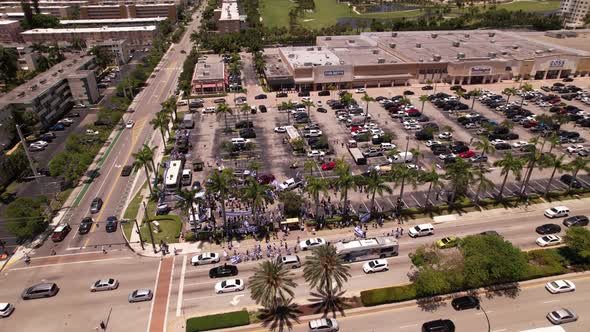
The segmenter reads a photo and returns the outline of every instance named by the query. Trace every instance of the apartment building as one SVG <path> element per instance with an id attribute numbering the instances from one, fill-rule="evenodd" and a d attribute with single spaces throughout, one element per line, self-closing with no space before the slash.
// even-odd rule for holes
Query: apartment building
<path id="1" fill-rule="evenodd" d="M 60 20 L 61 25 L 66 28 L 98 28 L 106 26 L 113 27 L 129 27 L 134 26 L 157 25 L 167 19 L 164 17 L 150 17 L 148 18 L 127 18 L 119 19 L 121 18 L 113 19 L 88 19 L 66 20 Z"/>
<path id="2" fill-rule="evenodd" d="M 41 127 L 46 127 L 52 124 L 60 118 L 76 104 L 95 104 L 99 99 L 99 94 L 96 82 L 95 70 L 97 67 L 94 56 L 81 56 L 67 59 L 54 66 L 47 71 L 38 75 L 32 80 L 14 89 L 0 98 L 0 119 L 6 117 L 14 111 L 34 112 L 39 118 Z M 10 141 L 12 137 L 0 137 L 0 141 Z M 7 132 L 0 131 L 0 135 L 6 135 Z"/>
<path id="3" fill-rule="evenodd" d="M 239 11 L 237 0 L 222 0 L 221 7 L 214 10 L 214 16 L 216 23 L 217 29 L 220 33 L 224 33 L 239 32 L 245 22 L 245 16 L 240 16 Z"/>
<path id="4" fill-rule="evenodd" d="M 585 26 L 585 19 L 588 14 L 590 6 L 590 0 L 562 0 L 560 6 L 559 13 L 562 17 L 564 21 L 564 26 L 567 28 L 577 28 Z"/>
<path id="5" fill-rule="evenodd" d="M 177 8 L 175 3 L 157 3 L 155 4 L 123 4 L 101 5 L 86 5 L 80 7 L 80 19 L 113 19 L 136 18 L 145 18 L 162 17 L 167 18 L 173 22 L 176 22 L 177 18 Z"/>
<path id="6" fill-rule="evenodd" d="M 125 40 L 106 40 L 93 44 L 86 45 L 90 48 L 96 47 L 104 48 L 108 52 L 109 52 L 112 58 L 116 59 L 118 66 L 127 63 L 131 58 L 129 43 Z"/>
<path id="7" fill-rule="evenodd" d="M 8 20 L 0 19 L 0 42 L 4 43 L 17 42 L 23 41 L 20 35 L 22 31 L 20 23 L 18 20 Z"/>
<path id="8" fill-rule="evenodd" d="M 69 17 L 73 14 L 74 10 L 73 6 L 67 5 L 60 5 L 52 4 L 50 5 L 39 5 L 40 12 L 45 14 L 54 16 L 61 19 L 65 19 Z M 7 15 L 13 14 L 24 15 L 22 12 L 22 8 L 18 2 L 16 5 L 9 3 L 0 3 L 0 13 L 9 14 Z"/>
<path id="9" fill-rule="evenodd" d="M 156 35 L 157 31 L 157 26 L 152 25 L 148 26 L 126 27 L 79 28 L 57 29 L 35 29 L 26 31 L 21 33 L 24 41 L 28 43 L 70 43 L 76 38 L 84 41 L 88 44 L 109 40 L 126 40 L 131 45 L 136 45 L 140 46 L 147 45 L 151 45 L 152 41 Z"/>

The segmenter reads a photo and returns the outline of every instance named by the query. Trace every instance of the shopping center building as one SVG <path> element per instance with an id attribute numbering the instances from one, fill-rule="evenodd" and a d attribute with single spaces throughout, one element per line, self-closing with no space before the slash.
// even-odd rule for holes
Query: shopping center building
<path id="1" fill-rule="evenodd" d="M 517 76 L 529 79 L 554 79 L 572 76 L 586 76 L 590 71 L 590 53 L 585 51 L 532 38 L 525 32 L 508 32 L 492 30 L 463 31 L 373 32 L 350 36 L 321 36 L 316 38 L 316 46 L 284 47 L 278 49 L 278 56 L 268 55 L 273 61 L 267 64 L 267 80 L 269 87 L 275 90 L 290 88 L 301 90 L 319 90 L 333 86 L 337 88 L 375 87 L 406 85 L 413 83 L 446 82 L 453 84 L 472 84 L 491 83 L 513 78 Z M 273 81 L 272 72 L 288 73 L 293 83 L 292 87 Z M 290 81 L 282 75 L 281 82 Z"/>

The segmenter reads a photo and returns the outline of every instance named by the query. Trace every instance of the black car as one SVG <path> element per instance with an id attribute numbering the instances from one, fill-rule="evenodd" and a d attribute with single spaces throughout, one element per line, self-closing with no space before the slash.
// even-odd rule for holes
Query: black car
<path id="1" fill-rule="evenodd" d="M 579 216 L 575 216 L 569 217 L 564 219 L 563 223 L 566 227 L 579 226 L 587 226 L 589 223 L 589 218 L 583 215 L 577 215 Z"/>
<path id="2" fill-rule="evenodd" d="M 418 140 L 424 141 L 425 140 L 431 140 L 433 139 L 433 135 L 432 132 L 428 131 L 420 130 L 415 133 L 415 138 Z"/>
<path id="3" fill-rule="evenodd" d="M 425 90 L 433 90 L 433 86 L 427 85 L 425 86 L 424 86 L 420 89 Z"/>
<path id="4" fill-rule="evenodd" d="M 455 327 L 454 323 L 450 320 L 446 319 L 438 319 L 440 320 L 431 321 L 427 322 L 422 325 L 422 332 L 453 332 L 455 331 Z"/>
<path id="5" fill-rule="evenodd" d="M 72 112 L 68 114 L 67 117 L 80 117 L 80 113 L 78 112 Z"/>
<path id="6" fill-rule="evenodd" d="M 500 144 L 496 144 L 495 147 L 496 150 L 510 150 L 512 148 L 510 144 L 506 143 L 498 143 Z"/>
<path id="7" fill-rule="evenodd" d="M 559 225 L 549 223 L 551 224 L 544 224 L 536 228 L 536 232 L 539 234 L 545 235 L 546 234 L 553 234 L 558 233 L 561 231 L 561 227 Z"/>
<path id="8" fill-rule="evenodd" d="M 253 123 L 254 122 L 250 121 L 243 120 L 236 123 L 235 126 L 236 129 L 249 128 L 253 127 Z"/>
<path id="9" fill-rule="evenodd" d="M 402 93 L 405 95 L 412 95 L 416 94 L 414 92 L 409 90 L 406 90 Z"/>
<path id="10" fill-rule="evenodd" d="M 479 299 L 477 297 L 467 295 L 469 296 L 464 296 L 456 298 L 452 300 L 451 304 L 454 309 L 458 311 L 463 310 L 476 308 L 479 309 L 480 305 Z"/>
<path id="11" fill-rule="evenodd" d="M 561 81 L 566 82 L 573 82 L 574 80 L 573 78 L 569 77 L 565 78 Z"/>
<path id="12" fill-rule="evenodd" d="M 300 91 L 298 94 L 299 97 L 306 97 L 310 96 L 310 92 L 308 91 L 303 90 L 305 91 Z"/>
<path id="13" fill-rule="evenodd" d="M 107 219 L 105 228 L 106 232 L 112 232 L 116 231 L 117 227 L 117 218 L 114 216 L 109 216 Z"/>
<path id="14" fill-rule="evenodd" d="M 325 90 L 318 92 L 318 96 L 330 96 L 330 91 L 326 90 Z"/>
<path id="15" fill-rule="evenodd" d="M 321 108 L 317 108 L 317 112 L 323 113 L 327 113 L 327 109 L 320 107 Z"/>
<path id="16" fill-rule="evenodd" d="M 218 99 L 214 99 L 213 102 L 217 104 L 226 103 L 226 100 L 223 98 L 216 98 Z"/>
<path id="17" fill-rule="evenodd" d="M 209 273 L 209 277 L 212 278 L 226 277 L 239 275 L 238 274 L 238 270 L 237 266 L 224 264 L 225 265 L 218 266 L 211 269 L 210 269 Z"/>
<path id="18" fill-rule="evenodd" d="M 252 128 L 243 128 L 245 129 L 241 129 L 239 132 L 241 138 L 256 138 L 256 133 L 254 129 Z"/>
<path id="19" fill-rule="evenodd" d="M 259 100 L 257 99 L 267 99 L 267 95 L 265 94 L 258 94 L 260 95 L 256 95 L 255 98 L 255 99 Z"/>
<path id="20" fill-rule="evenodd" d="M 288 97 L 288 94 L 284 92 L 280 93 L 278 93 L 274 96 L 277 98 L 283 98 Z"/>
<path id="21" fill-rule="evenodd" d="M 122 168 L 121 175 L 122 177 L 126 177 L 130 175 L 131 174 L 133 170 L 133 166 L 129 165 L 127 165 Z"/>
<path id="22" fill-rule="evenodd" d="M 79 226 L 78 233 L 82 235 L 83 234 L 87 234 L 90 230 L 92 226 L 93 222 L 92 218 L 88 217 L 84 217 L 86 218 L 83 218 Z"/>
<path id="23" fill-rule="evenodd" d="M 192 185 L 191 190 L 195 191 L 196 190 L 200 190 L 201 188 L 201 183 L 198 181 L 194 181 Z"/>
<path id="24" fill-rule="evenodd" d="M 582 184 L 575 178 L 571 175 L 569 174 L 565 174 L 560 177 L 560 179 L 561 181 L 572 188 L 577 189 L 578 189 L 582 188 Z"/>
<path id="25" fill-rule="evenodd" d="M 48 132 L 50 133 L 46 133 L 40 136 L 39 139 L 43 141 L 50 142 L 54 139 L 56 138 L 56 134 L 52 132 Z"/>

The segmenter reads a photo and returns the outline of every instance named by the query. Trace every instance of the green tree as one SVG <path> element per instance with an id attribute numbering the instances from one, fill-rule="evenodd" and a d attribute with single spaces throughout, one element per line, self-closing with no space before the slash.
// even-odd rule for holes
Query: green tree
<path id="1" fill-rule="evenodd" d="M 348 92 L 344 92 L 340 97 L 340 102 L 345 105 L 350 105 L 353 101 L 354 100 L 352 94 Z"/>
<path id="2" fill-rule="evenodd" d="M 352 175 L 350 171 L 350 167 L 342 158 L 336 161 L 335 173 L 337 177 L 334 183 L 337 190 L 340 191 L 341 199 L 343 202 L 344 211 L 343 212 L 343 216 L 345 220 L 348 220 L 349 207 L 348 196 L 349 190 L 353 189 L 357 187 L 356 178 Z"/>
<path id="3" fill-rule="evenodd" d="M 529 83 L 524 83 L 520 88 L 521 92 L 530 92 L 534 90 L 533 86 Z M 525 94 L 523 93 L 521 97 L 521 101 L 520 105 L 521 109 L 523 105 L 525 100 Z"/>
<path id="4" fill-rule="evenodd" d="M 271 191 L 270 187 L 267 185 L 260 184 L 255 177 L 249 177 L 246 187 L 243 188 L 241 198 L 249 202 L 252 208 L 252 214 L 257 225 L 259 221 L 258 218 L 258 213 L 261 208 L 267 203 L 272 203 L 273 199 L 270 193 Z"/>
<path id="5" fill-rule="evenodd" d="M 153 195 L 153 191 L 151 183 L 150 175 L 150 171 L 154 170 L 152 167 L 152 162 L 153 154 L 150 155 L 147 150 L 142 149 L 137 152 L 132 154 L 134 159 L 133 166 L 136 171 L 142 168 L 144 169 L 146 176 L 149 190 L 151 195 Z"/>
<path id="6" fill-rule="evenodd" d="M 509 101 L 511 96 L 515 96 L 517 93 L 517 89 L 513 87 L 509 87 L 511 88 L 505 88 L 502 93 L 507 96 L 506 100 L 506 104 L 504 105 L 508 105 Z"/>
<path id="7" fill-rule="evenodd" d="M 419 269 L 416 278 L 414 282 L 416 289 L 417 295 L 422 296 L 420 297 L 432 296 L 449 292 L 451 289 L 451 285 L 449 281 L 446 277 L 447 273 L 445 271 L 441 271 L 429 266 Z"/>
<path id="8" fill-rule="evenodd" d="M 98 66 L 104 69 L 105 68 L 112 63 L 113 59 L 108 51 L 105 47 L 97 46 L 95 46 L 90 49 L 90 54 L 94 55 L 96 59 L 96 64 L 97 62 Z"/>
<path id="9" fill-rule="evenodd" d="M 561 173 L 567 169 L 567 165 L 565 161 L 565 155 L 557 156 L 553 155 L 549 153 L 550 154 L 544 154 L 540 162 L 540 168 L 551 168 L 552 172 L 544 191 L 545 196 L 549 196 L 551 185 L 555 176 L 556 172 Z"/>
<path id="10" fill-rule="evenodd" d="M 370 103 L 375 101 L 376 100 L 372 97 L 371 97 L 366 93 L 362 96 L 361 100 L 365 102 L 366 103 L 365 116 L 365 123 L 367 120 L 369 108 Z"/>
<path id="11" fill-rule="evenodd" d="M 471 111 L 473 111 L 475 102 L 477 98 L 477 97 L 481 96 L 482 92 L 481 89 L 475 89 L 470 91 L 469 92 L 470 97 L 471 95 L 472 100 Z"/>
<path id="12" fill-rule="evenodd" d="M 577 176 L 580 170 L 582 170 L 586 172 L 590 172 L 590 168 L 588 165 L 590 161 L 590 158 L 584 157 L 576 157 L 574 160 L 567 164 L 567 170 L 569 170 L 570 171 L 573 178 L 571 182 L 569 183 L 568 187 L 567 192 L 571 191 L 572 186 L 574 182 L 577 178 Z"/>
<path id="13" fill-rule="evenodd" d="M 41 12 L 39 6 L 39 0 L 32 0 L 32 4 L 34 9 L 35 14 L 40 14 Z"/>
<path id="14" fill-rule="evenodd" d="M 474 146 L 476 149 L 481 151 L 482 156 L 486 156 L 494 152 L 495 150 L 495 146 L 491 143 L 487 137 L 481 137 L 481 139 L 475 142 Z"/>
<path id="15" fill-rule="evenodd" d="M 310 288 L 317 288 L 327 290 L 331 290 L 335 287 L 341 289 L 344 284 L 351 276 L 350 271 L 350 266 L 344 264 L 343 260 L 336 252 L 336 248 L 330 244 L 314 248 L 311 256 L 308 256 L 304 263 L 303 275 L 305 279 L 309 284 Z"/>
<path id="16" fill-rule="evenodd" d="M 170 120 L 167 114 L 163 112 L 158 112 L 154 118 L 149 122 L 154 130 L 159 130 L 161 134 L 162 139 L 164 146 L 165 149 L 166 147 L 166 137 L 165 132 L 169 132 L 169 122 Z"/>
<path id="17" fill-rule="evenodd" d="M 429 100 L 429 96 L 427 95 L 421 95 L 419 98 L 419 100 L 422 104 L 421 108 L 421 112 L 424 113 L 424 109 L 425 103 Z"/>
<path id="18" fill-rule="evenodd" d="M 400 192 L 398 202 L 398 209 L 401 209 L 403 200 L 404 191 L 406 183 L 411 184 L 414 188 L 417 186 L 419 179 L 419 172 L 414 169 L 408 168 L 406 164 L 398 164 L 393 166 L 392 172 L 393 178 L 395 182 L 400 184 Z"/>
<path id="19" fill-rule="evenodd" d="M 206 184 L 206 189 L 209 194 L 219 197 L 218 201 L 220 202 L 223 219 L 224 229 L 228 235 L 227 218 L 225 211 L 225 204 L 228 196 L 235 183 L 235 178 L 233 174 L 233 170 L 229 168 L 226 168 L 221 171 L 217 170 L 212 173 L 211 174 Z"/>
<path id="20" fill-rule="evenodd" d="M 190 214 L 192 216 L 192 220 L 197 221 L 199 220 L 199 216 L 198 212 L 195 208 L 195 203 L 196 205 L 198 199 L 194 196 L 200 191 L 196 190 L 178 190 L 176 194 L 180 199 L 176 202 L 176 207 L 180 208 L 181 211 L 186 214 Z M 201 204 L 202 204 L 202 199 L 199 199 Z"/>
<path id="21" fill-rule="evenodd" d="M 468 187 L 473 181 L 473 171 L 470 164 L 462 158 L 457 158 L 455 162 L 447 166 L 444 176 L 445 179 L 448 180 L 452 188 L 452 194 L 450 198 L 449 203 L 454 203 L 457 196 L 462 196 L 466 195 Z"/>
<path id="22" fill-rule="evenodd" d="M 324 179 L 308 176 L 305 183 L 304 192 L 308 193 L 313 200 L 316 206 L 315 213 L 314 217 L 317 219 L 319 215 L 320 199 L 320 194 L 328 194 L 328 183 Z"/>
<path id="23" fill-rule="evenodd" d="M 292 290 L 298 286 L 294 281 L 294 275 L 289 268 L 284 265 L 279 259 L 275 260 L 267 260 L 262 262 L 257 265 L 252 276 L 248 280 L 251 298 L 259 305 L 268 306 L 278 305 L 277 300 L 286 300 L 293 297 L 295 292 Z"/>
<path id="24" fill-rule="evenodd" d="M 307 99 L 305 101 L 304 99 L 302 103 L 307 109 L 307 113 L 309 117 L 310 114 L 310 108 L 316 106 L 311 100 Z"/>
<path id="25" fill-rule="evenodd" d="M 474 177 L 474 184 L 478 185 L 477 186 L 477 189 L 475 195 L 475 203 L 478 204 L 480 200 L 480 195 L 482 190 L 486 190 L 494 187 L 494 183 L 486 177 L 486 174 L 490 172 L 488 170 L 481 167 L 476 169 L 475 169 L 473 173 Z"/>
<path id="26" fill-rule="evenodd" d="M 12 82 L 16 78 L 16 74 L 18 70 L 18 57 L 15 51 L 11 49 L 6 48 L 0 45 L 0 81 L 5 84 Z"/>
<path id="27" fill-rule="evenodd" d="M 493 166 L 501 167 L 501 173 L 504 177 L 499 192 L 499 198 L 502 199 L 504 190 L 507 180 L 508 176 L 512 173 L 515 177 L 517 181 L 520 181 L 521 175 L 522 170 L 524 166 L 524 159 L 519 157 L 515 157 L 511 152 L 507 152 L 504 156 L 504 158 L 495 162 Z"/>
<path id="28" fill-rule="evenodd" d="M 311 158 L 307 158 L 304 162 L 303 166 L 304 172 L 309 172 L 309 176 L 312 176 L 313 174 L 313 170 L 315 169 L 317 165 L 315 160 Z"/>
<path id="29" fill-rule="evenodd" d="M 169 114 L 174 114 L 174 118 L 176 122 L 177 121 L 179 120 L 177 114 L 177 97 L 174 95 L 168 98 L 163 102 L 161 103 L 162 111 Z"/>
<path id="30" fill-rule="evenodd" d="M 48 224 L 47 217 L 45 210 L 48 203 L 46 197 L 42 196 L 36 198 L 20 197 L 7 205 L 4 215 L 8 231 L 17 238 L 19 242 L 27 240 L 44 231 Z"/>
<path id="31" fill-rule="evenodd" d="M 572 250 L 577 259 L 581 262 L 585 264 L 590 263 L 590 230 L 583 227 L 571 227 L 566 230 L 565 242 L 569 248 Z"/>
<path id="32" fill-rule="evenodd" d="M 298 316 L 302 313 L 299 309 L 298 304 L 292 303 L 292 299 L 284 300 L 279 298 L 276 303 L 270 306 L 266 306 L 261 309 L 258 316 L 261 321 L 261 326 L 268 329 L 273 332 L 283 332 L 286 328 L 289 332 L 293 326 L 293 322 L 300 323 Z"/>
<path id="33" fill-rule="evenodd" d="M 425 206 L 428 207 L 432 206 L 432 202 L 430 198 L 432 190 L 438 191 L 442 189 L 444 185 L 443 180 L 442 182 L 443 177 L 437 173 L 435 164 L 430 170 L 431 171 L 423 172 L 419 175 L 419 181 L 423 183 L 427 183 L 429 184 L 426 197 L 427 197 L 427 201 L 425 202 Z"/>
<path id="34" fill-rule="evenodd" d="M 216 111 L 217 114 L 223 114 L 225 123 L 225 130 L 227 131 L 229 130 L 228 126 L 227 117 L 228 114 L 233 114 L 233 111 L 227 104 L 223 103 L 222 103 L 217 106 Z"/>
<path id="35" fill-rule="evenodd" d="M 345 296 L 344 298 L 345 291 L 340 290 L 340 288 L 335 287 L 331 289 L 322 288 L 318 288 L 313 292 L 309 294 L 313 297 L 310 300 L 311 304 L 311 308 L 313 308 L 315 314 L 321 313 L 323 317 L 327 317 L 330 312 L 335 319 L 337 312 L 345 317 L 344 310 L 350 306 L 347 302 Z"/>
<path id="36" fill-rule="evenodd" d="M 24 19 L 22 23 L 21 24 L 23 25 L 23 29 L 26 30 L 32 28 L 33 28 L 33 11 L 29 2 L 22 0 L 21 0 L 20 4 L 22 10 L 24 14 Z"/>
<path id="37" fill-rule="evenodd" d="M 284 192 L 280 192 L 278 196 L 279 199 L 283 205 L 284 213 L 287 218 L 298 217 L 301 210 L 301 206 L 303 205 L 304 201 L 302 196 L 293 191 L 288 191 Z"/>
<path id="38" fill-rule="evenodd" d="M 370 193 L 371 197 L 370 212 L 374 212 L 375 197 L 377 193 L 380 197 L 384 195 L 384 193 L 392 194 L 393 190 L 390 186 L 386 184 L 386 179 L 380 175 L 376 170 L 372 170 L 369 174 L 364 185 L 367 193 Z"/>

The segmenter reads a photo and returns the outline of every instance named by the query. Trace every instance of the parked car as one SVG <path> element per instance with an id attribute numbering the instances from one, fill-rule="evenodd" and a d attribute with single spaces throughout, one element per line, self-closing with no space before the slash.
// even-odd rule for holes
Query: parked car
<path id="1" fill-rule="evenodd" d="M 325 239 L 321 238 L 317 237 L 319 238 L 311 238 L 306 240 L 300 241 L 299 245 L 302 251 L 303 250 L 307 250 L 312 249 L 316 247 L 322 246 L 327 244 L 327 242 Z"/>
<path id="2" fill-rule="evenodd" d="M 47 130 L 52 131 L 63 131 L 65 130 L 65 126 L 62 124 L 56 124 L 47 128 L 49 129 Z"/>
<path id="3" fill-rule="evenodd" d="M 561 182 L 569 186 L 571 186 L 571 188 L 578 189 L 582 188 L 582 185 L 580 181 L 569 174 L 565 174 L 560 177 Z"/>
<path id="4" fill-rule="evenodd" d="M 267 99 L 267 95 L 265 94 L 258 94 L 260 95 L 256 95 L 255 98 L 256 99 L 258 100 L 263 99 Z"/>
<path id="5" fill-rule="evenodd" d="M 574 283 L 568 280 L 562 279 L 558 280 L 551 281 L 546 283 L 545 287 L 550 293 L 555 294 L 562 293 L 571 292 L 575 291 L 576 287 Z"/>
<path id="6" fill-rule="evenodd" d="M 336 162 L 332 161 L 325 163 L 321 165 L 321 169 L 324 170 L 331 170 L 335 168 L 336 166 Z"/>

